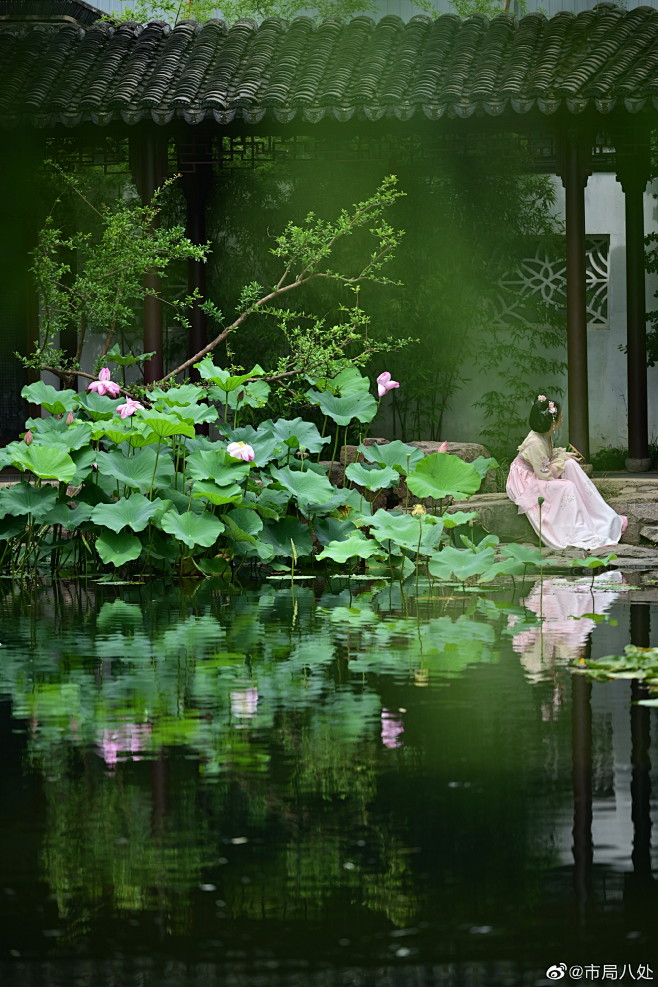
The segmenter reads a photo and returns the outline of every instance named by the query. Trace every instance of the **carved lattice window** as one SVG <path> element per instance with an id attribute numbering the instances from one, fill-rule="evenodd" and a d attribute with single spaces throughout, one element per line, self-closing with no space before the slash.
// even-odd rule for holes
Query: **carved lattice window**
<path id="1" fill-rule="evenodd" d="M 525 325 L 536 326 L 548 321 L 566 324 L 566 261 L 563 242 L 547 237 L 534 242 L 521 259 L 515 270 L 503 276 L 500 281 L 500 293 L 494 304 L 493 320 L 497 326 Z M 604 329 L 609 327 L 608 316 L 609 235 L 588 235 L 586 239 L 586 298 L 588 327 Z"/>

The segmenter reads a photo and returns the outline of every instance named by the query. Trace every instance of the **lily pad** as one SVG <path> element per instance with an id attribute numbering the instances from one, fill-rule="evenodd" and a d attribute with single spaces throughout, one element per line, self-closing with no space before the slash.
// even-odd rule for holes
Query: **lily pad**
<path id="1" fill-rule="evenodd" d="M 407 477 L 407 486 L 414 495 L 420 498 L 442 499 L 448 497 L 458 500 L 464 499 L 476 492 L 481 485 L 481 477 L 472 464 L 465 463 L 458 457 L 445 453 L 435 453 L 424 457 Z"/>

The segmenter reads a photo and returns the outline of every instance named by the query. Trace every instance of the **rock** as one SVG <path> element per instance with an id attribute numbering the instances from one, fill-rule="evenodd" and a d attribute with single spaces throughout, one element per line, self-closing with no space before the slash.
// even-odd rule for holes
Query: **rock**
<path id="1" fill-rule="evenodd" d="M 476 511 L 478 515 L 478 523 L 488 532 L 496 535 L 503 541 L 527 542 L 536 543 L 536 535 L 525 515 L 519 514 L 516 506 L 503 493 L 485 493 L 476 495 L 467 500 L 453 503 L 448 509 L 449 514 L 459 511 Z"/>
<path id="2" fill-rule="evenodd" d="M 639 532 L 640 536 L 654 544 L 658 544 L 658 525 L 646 525 L 641 527 Z"/>
<path id="3" fill-rule="evenodd" d="M 460 442 L 447 442 L 447 453 L 457 456 L 466 462 L 472 462 L 480 456 L 486 458 L 490 458 L 490 454 L 486 447 L 478 443 Z M 433 454 L 438 452 L 442 443 L 437 441 L 420 440 L 408 442 L 408 445 L 421 449 L 425 455 Z"/>
<path id="4" fill-rule="evenodd" d="M 340 446 L 339 453 L 339 457 L 340 463 L 344 466 L 356 462 L 362 462 L 364 458 L 363 454 L 358 452 L 358 446 L 348 444 Z"/>

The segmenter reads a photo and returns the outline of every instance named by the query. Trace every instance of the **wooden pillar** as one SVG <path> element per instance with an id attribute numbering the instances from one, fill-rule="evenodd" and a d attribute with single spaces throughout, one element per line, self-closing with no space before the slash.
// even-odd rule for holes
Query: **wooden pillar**
<path id="1" fill-rule="evenodd" d="M 629 456 L 626 461 L 626 469 L 631 472 L 646 472 L 650 466 L 648 427 L 645 266 L 644 243 L 644 193 L 649 176 L 649 145 L 622 143 L 617 146 L 617 178 L 622 186 L 625 198 L 626 281 L 627 303 L 627 374 L 628 440 Z"/>
<path id="2" fill-rule="evenodd" d="M 586 155 L 582 135 L 577 131 L 570 131 L 565 139 L 563 182 L 565 189 L 566 251 L 567 259 L 567 336 L 569 432 L 571 439 L 583 455 L 585 461 L 589 461 L 589 423 L 586 282 L 585 207 L 584 193 L 590 171 L 585 164 Z"/>
<path id="3" fill-rule="evenodd" d="M 651 766 L 651 710 L 639 702 L 650 698 L 649 690 L 643 682 L 634 679 L 631 683 L 630 706 L 631 748 L 631 797 L 633 832 L 632 872 L 626 872 L 624 884 L 624 902 L 626 914 L 632 923 L 645 915 L 648 902 L 654 907 L 656 892 L 656 883 L 653 876 L 651 839 L 652 833 L 651 807 L 652 799 Z M 650 647 L 650 615 L 649 604 L 636 604 L 630 606 L 630 638 L 633 645 L 646 648 Z"/>
<path id="4" fill-rule="evenodd" d="M 163 182 L 167 173 L 167 136 L 161 132 L 149 129 L 142 134 L 131 137 L 130 146 L 131 170 L 143 204 L 150 202 L 155 191 Z M 144 378 L 146 383 L 151 383 L 160 379 L 164 374 L 163 351 L 163 308 L 159 296 L 161 289 L 161 277 L 155 273 L 147 273 L 144 279 L 146 293 L 143 306 L 143 324 L 144 352 L 156 351 L 154 356 L 144 364 Z"/>
<path id="5" fill-rule="evenodd" d="M 589 462 L 589 421 L 586 287 L 585 204 L 584 192 L 591 169 L 591 142 L 587 134 L 574 127 L 569 129 L 562 135 L 560 153 L 560 174 L 565 190 L 566 253 L 567 348 L 568 416 L 569 438 L 584 457 L 585 462 Z"/>
<path id="6" fill-rule="evenodd" d="M 196 245 L 207 243 L 206 207 L 213 180 L 211 145 L 211 140 L 195 148 L 194 161 L 184 160 L 179 150 L 179 168 L 182 178 L 182 186 L 186 202 L 186 235 Z M 188 358 L 192 357 L 206 346 L 208 341 L 207 318 L 197 301 L 192 307 L 188 340 Z M 196 292 L 203 300 L 206 296 L 207 283 L 205 262 L 189 259 L 188 264 L 188 290 L 190 295 Z M 193 380 L 198 376 L 198 371 L 191 370 L 190 375 Z"/>

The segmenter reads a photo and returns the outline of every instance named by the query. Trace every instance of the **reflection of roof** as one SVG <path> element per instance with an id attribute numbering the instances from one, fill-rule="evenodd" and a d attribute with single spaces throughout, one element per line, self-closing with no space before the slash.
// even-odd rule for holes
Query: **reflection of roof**
<path id="1" fill-rule="evenodd" d="M 506 111 L 519 116 L 535 110 L 547 116 L 563 109 L 576 114 L 590 107 L 601 113 L 658 107 L 658 11 L 644 6 L 628 11 L 607 3 L 578 14 L 563 12 L 548 20 L 537 12 L 517 20 L 505 13 L 490 20 L 478 14 L 463 21 L 453 15 L 413 17 L 408 23 L 389 15 L 376 23 L 364 16 L 346 23 L 334 18 L 317 25 L 305 17 L 287 23 L 271 17 L 259 25 L 241 20 L 228 30 L 222 21 L 182 22 L 172 30 L 159 21 L 146 25 L 97 23 L 83 28 L 70 22 L 56 25 L 0 20 L 0 115 L 8 122 L 26 121 L 38 126 L 152 119 L 163 125 L 177 118 L 194 124 L 207 120 L 225 125 L 242 119 L 249 123 L 362 119 L 468 117 L 477 112 L 493 118 Z"/>

